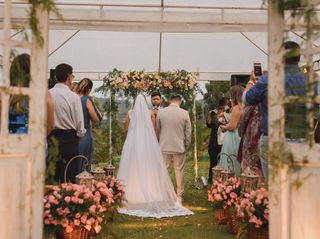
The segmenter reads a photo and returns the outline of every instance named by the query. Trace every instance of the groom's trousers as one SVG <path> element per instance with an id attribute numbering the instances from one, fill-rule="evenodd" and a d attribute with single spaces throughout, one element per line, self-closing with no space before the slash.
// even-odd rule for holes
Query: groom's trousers
<path id="1" fill-rule="evenodd" d="M 172 161 L 173 163 L 175 173 L 177 188 L 176 193 L 177 191 L 177 196 L 181 199 L 184 191 L 184 176 L 183 178 L 185 165 L 186 158 L 185 153 L 171 153 L 163 152 L 163 158 L 166 166 L 168 170 Z"/>

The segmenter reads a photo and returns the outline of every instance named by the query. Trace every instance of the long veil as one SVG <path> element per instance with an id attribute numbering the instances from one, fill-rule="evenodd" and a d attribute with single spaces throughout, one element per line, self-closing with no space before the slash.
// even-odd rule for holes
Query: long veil
<path id="1" fill-rule="evenodd" d="M 182 207 L 177 207 L 177 198 L 170 178 L 163 162 L 161 149 L 156 136 L 151 119 L 151 114 L 147 106 L 144 96 L 140 94 L 137 97 L 133 109 L 129 114 L 130 122 L 127 137 L 123 147 L 118 174 L 118 179 L 121 180 L 125 187 L 125 196 L 127 201 L 124 208 L 120 209 L 119 212 L 144 217 L 161 217 L 193 214 L 192 212 Z"/>

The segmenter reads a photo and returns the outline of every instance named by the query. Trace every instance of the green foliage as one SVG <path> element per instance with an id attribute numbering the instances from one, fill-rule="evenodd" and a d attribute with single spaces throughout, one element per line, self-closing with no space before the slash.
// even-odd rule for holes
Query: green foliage
<path id="1" fill-rule="evenodd" d="M 205 85 L 207 91 L 204 95 L 204 100 L 205 106 L 208 110 L 216 108 L 218 106 L 218 102 L 221 97 L 225 97 L 230 88 L 230 82 L 228 81 L 211 81 Z"/>
<path id="2" fill-rule="evenodd" d="M 113 95 L 111 102 L 111 107 L 109 98 L 103 106 L 103 112 L 107 112 L 107 120 L 103 120 L 99 126 L 93 128 L 93 135 L 95 143 L 94 156 L 95 159 L 100 162 L 103 161 L 105 162 L 109 160 L 109 116 L 111 111 L 112 123 L 111 121 L 112 134 L 111 138 L 112 142 L 112 159 L 113 159 L 121 154 L 122 147 L 124 142 L 124 134 L 123 123 L 118 120 L 117 117 L 118 106 Z"/>
<path id="3" fill-rule="evenodd" d="M 49 144 L 50 144 L 50 148 L 49 148 L 47 165 L 46 170 L 45 179 L 45 183 L 48 185 L 55 184 L 57 183 L 54 178 L 55 174 L 56 166 L 57 162 L 59 159 L 59 147 L 58 142 L 55 138 L 51 138 Z"/>
<path id="4" fill-rule="evenodd" d="M 59 11 L 55 4 L 55 0 L 28 0 L 29 4 L 30 4 L 29 15 L 29 25 L 33 34 L 34 35 L 39 46 L 43 47 L 43 37 L 41 34 L 39 27 L 39 19 L 38 19 L 36 14 L 36 10 L 39 9 L 42 11 L 48 11 L 48 13 L 52 12 L 56 14 L 55 15 L 61 19 L 62 19 L 62 16 Z"/>

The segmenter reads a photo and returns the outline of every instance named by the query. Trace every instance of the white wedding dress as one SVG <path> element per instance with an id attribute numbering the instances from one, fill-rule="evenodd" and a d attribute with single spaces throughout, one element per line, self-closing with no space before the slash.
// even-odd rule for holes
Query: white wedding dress
<path id="1" fill-rule="evenodd" d="M 123 208 L 119 208 L 119 213 L 142 217 L 153 217 L 157 218 L 190 215 L 194 213 L 180 205 L 177 199 L 170 177 L 164 164 L 161 149 L 155 134 L 151 119 L 151 114 L 147 106 L 144 96 L 140 94 L 137 96 L 133 110 L 129 113 L 130 122 L 127 137 L 123 147 L 119 169 L 117 178 L 124 184 L 125 197 L 126 201 Z"/>

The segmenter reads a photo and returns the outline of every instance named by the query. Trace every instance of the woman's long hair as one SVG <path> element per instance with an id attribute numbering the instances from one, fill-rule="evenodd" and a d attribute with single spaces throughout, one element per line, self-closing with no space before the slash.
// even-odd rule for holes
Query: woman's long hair
<path id="1" fill-rule="evenodd" d="M 13 60 L 10 67 L 10 82 L 11 86 L 28 87 L 29 87 L 30 79 L 30 55 L 25 53 L 23 54 L 17 55 Z"/>
<path id="2" fill-rule="evenodd" d="M 233 105 L 238 105 L 242 103 L 242 97 L 244 89 L 243 86 L 239 85 L 234 85 L 236 86 L 232 86 L 230 90 L 230 97 L 233 103 Z"/>
<path id="3" fill-rule="evenodd" d="M 88 78 L 83 78 L 77 85 L 75 90 L 77 94 L 82 95 L 89 95 L 89 94 L 93 87 L 93 82 Z"/>

